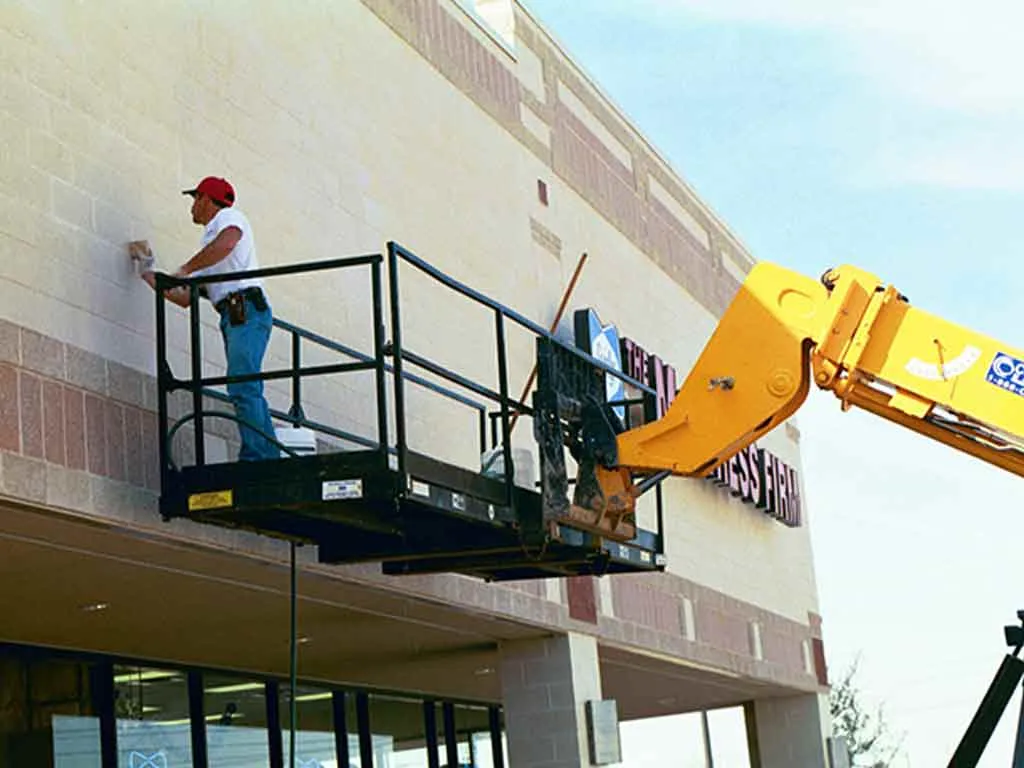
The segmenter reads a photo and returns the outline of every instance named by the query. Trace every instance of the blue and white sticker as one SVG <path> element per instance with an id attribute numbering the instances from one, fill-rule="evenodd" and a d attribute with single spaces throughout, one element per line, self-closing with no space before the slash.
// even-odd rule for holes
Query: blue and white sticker
<path id="1" fill-rule="evenodd" d="M 1005 353 L 999 353 L 992 362 L 986 377 L 987 382 L 1020 396 L 1024 396 L 1024 361 L 1023 361 Z"/>

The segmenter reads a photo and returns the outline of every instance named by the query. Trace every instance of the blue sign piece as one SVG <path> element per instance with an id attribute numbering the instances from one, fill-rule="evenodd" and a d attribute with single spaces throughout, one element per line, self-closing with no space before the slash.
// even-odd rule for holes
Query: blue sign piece
<path id="1" fill-rule="evenodd" d="M 1024 398 L 1024 361 L 1023 361 L 1005 353 L 998 353 L 991 364 L 986 377 L 987 382 Z"/>
<path id="2" fill-rule="evenodd" d="M 622 372 L 622 356 L 620 340 L 617 328 L 613 325 L 603 325 L 595 311 L 589 308 L 576 311 L 574 317 L 575 343 L 579 348 L 617 370 Z M 606 374 L 606 402 L 622 401 L 625 397 L 625 385 L 621 378 Z M 625 407 L 620 405 L 612 408 L 621 420 L 625 420 Z"/>

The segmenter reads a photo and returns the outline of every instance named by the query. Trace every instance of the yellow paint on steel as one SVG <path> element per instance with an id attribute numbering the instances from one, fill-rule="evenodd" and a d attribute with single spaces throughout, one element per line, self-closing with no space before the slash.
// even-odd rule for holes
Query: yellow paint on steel
<path id="1" fill-rule="evenodd" d="M 761 263 L 751 271 L 663 418 L 618 435 L 619 466 L 639 470 L 669 470 L 678 475 L 703 476 L 791 416 L 802 404 L 812 382 L 838 396 L 845 407 L 857 406 L 1024 477 L 1024 395 L 1023 351 L 912 307 L 894 287 L 884 285 L 876 276 L 848 265 L 831 271 L 820 282 L 776 265 Z"/>

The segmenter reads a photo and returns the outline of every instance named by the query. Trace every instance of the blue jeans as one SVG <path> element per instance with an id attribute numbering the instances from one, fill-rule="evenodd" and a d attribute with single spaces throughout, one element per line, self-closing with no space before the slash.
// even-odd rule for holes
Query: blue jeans
<path id="1" fill-rule="evenodd" d="M 221 313 L 220 328 L 225 346 L 228 377 L 259 373 L 272 328 L 272 313 L 269 307 L 263 311 L 258 311 L 251 300 L 246 299 L 246 322 L 237 326 L 231 325 L 226 311 Z M 271 436 L 275 435 L 268 405 L 264 397 L 262 380 L 227 384 L 227 391 L 239 420 Z M 257 432 L 239 423 L 241 447 L 238 457 L 239 461 L 247 461 L 280 458 L 280 449 Z"/>

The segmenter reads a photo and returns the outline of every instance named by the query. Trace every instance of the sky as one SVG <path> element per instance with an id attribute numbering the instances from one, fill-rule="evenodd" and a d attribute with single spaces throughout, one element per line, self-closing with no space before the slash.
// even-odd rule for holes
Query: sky
<path id="1" fill-rule="evenodd" d="M 1023 348 L 1024 246 L 1017 231 L 1024 203 L 1024 47 L 1019 42 L 1024 6 L 1019 0 L 858 0 L 586 0 L 526 0 L 527 6 L 759 260 L 776 262 L 815 277 L 831 266 L 852 263 L 898 286 L 915 306 Z M 1024 486 L 1020 479 L 865 413 L 842 413 L 832 395 L 813 391 L 798 419 L 828 663 L 834 677 L 859 655 L 861 686 L 868 704 L 884 704 L 887 723 L 904 737 L 900 766 L 946 766 L 1005 651 L 1002 630 L 1024 606 Z M 624 734 L 625 768 L 647 768 L 641 745 L 698 739 L 691 720 L 682 730 L 678 723 L 627 724 Z M 1010 704 L 980 766 L 1010 765 L 1020 694 Z M 745 764 L 735 747 L 737 718 L 719 712 L 711 727 L 719 768 Z M 702 766 L 699 757 L 680 757 L 683 765 Z"/>

